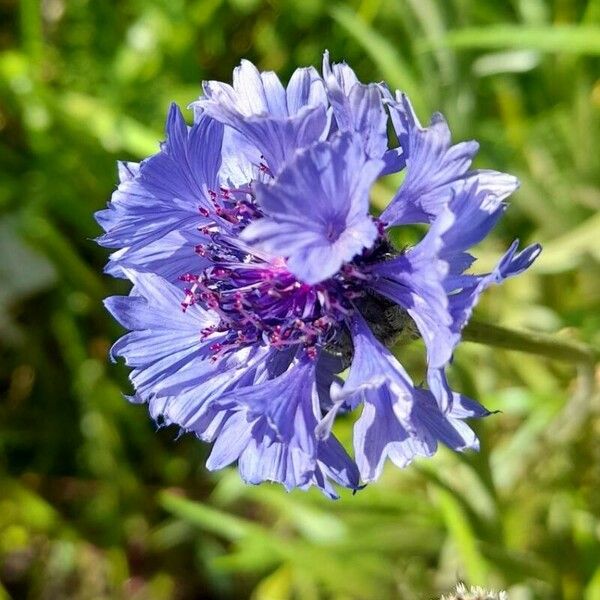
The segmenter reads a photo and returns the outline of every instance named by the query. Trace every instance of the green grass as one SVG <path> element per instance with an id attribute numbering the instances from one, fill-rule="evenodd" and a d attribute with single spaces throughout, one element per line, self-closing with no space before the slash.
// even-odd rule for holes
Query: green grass
<path id="1" fill-rule="evenodd" d="M 347 59 L 364 80 L 384 80 L 409 92 L 423 122 L 436 109 L 446 114 L 456 139 L 479 139 L 482 148 L 476 164 L 516 173 L 523 181 L 501 226 L 477 251 L 484 268 L 514 239 L 544 242 L 545 252 L 530 273 L 488 292 L 476 315 L 480 319 L 600 347 L 600 2 L 596 0 L 364 0 L 353 2 L 271 0 L 126 0 L 115 2 L 21 0 L 0 7 L 0 391 L 0 598 L 149 599 L 360 600 L 431 599 L 463 579 L 475 585 L 508 589 L 512 600 L 600 600 L 600 401 L 594 369 L 467 342 L 460 347 L 452 374 L 455 385 L 499 413 L 477 425 L 483 448 L 479 454 L 457 455 L 444 451 L 403 471 L 388 467 L 381 481 L 333 503 L 314 493 L 286 493 L 276 486 L 244 487 L 234 470 L 209 475 L 203 467 L 207 448 L 170 430 L 155 432 L 143 408 L 130 405 L 121 396 L 129 391 L 124 367 L 108 363 L 107 350 L 120 331 L 101 306 L 102 297 L 127 291 L 126 284 L 101 275 L 108 254 L 91 241 L 99 233 L 91 215 L 105 204 L 116 184 L 116 158 L 137 159 L 157 150 L 168 105 L 173 99 L 184 106 L 199 94 L 201 79 L 227 79 L 242 56 L 287 77 L 299 64 L 319 64 L 325 47 L 335 60 Z M 420 367 L 419 348 L 407 347 L 400 356 L 409 367 Z M 389 188 L 379 186 L 373 201 L 379 206 L 389 198 Z M 349 440 L 351 422 L 341 422 L 339 436 Z"/>

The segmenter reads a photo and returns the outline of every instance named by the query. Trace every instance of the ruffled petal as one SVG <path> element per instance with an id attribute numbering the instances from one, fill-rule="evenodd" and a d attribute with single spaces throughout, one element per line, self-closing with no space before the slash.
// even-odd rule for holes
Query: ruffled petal
<path id="1" fill-rule="evenodd" d="M 181 308 L 182 291 L 157 275 L 126 270 L 126 276 L 135 284 L 129 297 L 109 297 L 105 302 L 108 309 L 119 322 L 130 331 L 117 341 L 111 349 L 112 357 L 123 357 L 127 365 L 134 367 L 130 374 L 138 402 L 148 402 L 152 416 L 165 424 L 174 423 L 185 429 L 201 433 L 196 424 L 208 401 L 239 386 L 253 384 L 260 366 L 268 356 L 268 350 L 250 346 L 231 353 L 220 361 L 213 361 L 210 346 L 219 336 L 212 335 L 202 340 L 201 332 L 218 321 L 215 315 L 196 305 L 189 306 L 185 312 Z"/>
<path id="2" fill-rule="evenodd" d="M 187 266 L 195 260 L 194 246 L 204 240 L 197 228 L 208 222 L 207 218 L 199 213 L 199 209 L 209 212 L 213 210 L 208 191 L 218 189 L 218 174 L 221 163 L 222 125 L 206 116 L 188 129 L 178 108 L 172 104 L 167 121 L 167 141 L 163 144 L 159 153 L 144 161 L 138 166 L 128 163 L 120 166 L 121 183 L 113 195 L 108 209 L 98 212 L 97 219 L 106 232 L 97 240 L 102 246 L 119 249 L 111 258 L 109 272 L 122 276 L 122 267 L 157 273 L 173 281 L 186 270 L 175 273 L 173 257 Z M 187 254 L 189 261 L 183 260 Z"/>
<path id="3" fill-rule="evenodd" d="M 480 189 L 500 199 L 505 198 L 518 187 L 518 179 L 509 175 L 489 170 L 481 171 L 468 171 L 479 146 L 474 141 L 451 144 L 450 130 L 443 116 L 438 113 L 433 115 L 429 127 L 422 128 L 406 95 L 399 94 L 396 101 L 389 99 L 390 114 L 406 161 L 407 174 L 399 190 L 381 216 L 382 220 L 390 227 L 408 223 L 431 222 L 452 198 L 457 189 L 462 186 L 477 183 Z"/>
<path id="4" fill-rule="evenodd" d="M 336 393 L 340 389 L 343 384 L 343 380 L 338 376 L 344 369 L 342 358 L 324 350 L 320 352 L 316 366 L 316 370 L 315 374 L 316 378 L 317 391 L 322 412 L 328 412 L 333 406 L 332 393 Z"/>
<path id="5" fill-rule="evenodd" d="M 287 109 L 289 115 L 294 115 L 300 112 L 306 106 L 327 106 L 327 97 L 322 80 L 314 67 L 296 69 L 289 81 L 286 91 Z"/>
<path id="6" fill-rule="evenodd" d="M 340 442 L 331 434 L 326 440 L 318 440 L 317 447 L 317 468 L 310 484 L 318 486 L 328 496 L 334 499 L 338 497 L 337 493 L 329 483 L 329 479 L 344 487 L 354 490 L 360 489 L 360 473 L 356 464 L 350 457 Z"/>
<path id="7" fill-rule="evenodd" d="M 367 85 L 360 83 L 352 70 L 344 63 L 331 66 L 329 60 L 329 53 L 325 52 L 323 60 L 323 75 L 329 100 L 332 107 L 338 129 L 342 131 L 356 132 L 361 137 L 365 154 L 371 158 L 381 159 L 388 149 L 387 130 L 387 116 L 384 106 L 380 86 L 376 84 Z"/>
<path id="8" fill-rule="evenodd" d="M 321 415 L 316 392 L 315 365 L 305 357 L 294 361 L 286 372 L 277 377 L 251 387 L 241 388 L 223 396 L 219 401 L 219 405 L 230 413 L 217 436 L 208 464 L 209 468 L 220 468 L 237 460 L 241 476 L 247 483 L 258 484 L 264 481 L 280 482 L 289 490 L 295 487 L 308 487 L 314 484 L 331 496 L 335 496 L 335 492 L 327 480 L 331 478 L 339 484 L 356 489 L 359 485 L 357 468 L 334 437 L 322 441 L 316 438 L 315 429 Z"/>
<path id="9" fill-rule="evenodd" d="M 221 155 L 222 163 L 219 173 L 219 185 L 228 188 L 246 188 L 251 181 L 260 180 L 263 175 L 260 169 L 262 159 L 260 150 L 238 131 L 230 127 L 225 126 L 223 136 L 222 151 Z"/>
<path id="10" fill-rule="evenodd" d="M 487 415 L 487 411 L 459 395 L 446 414 L 441 411 L 432 393 L 428 390 L 416 388 L 404 370 L 387 349 L 375 339 L 362 317 L 355 315 L 350 324 L 355 353 L 350 372 L 339 398 L 347 396 L 363 402 L 363 410 L 355 425 L 354 442 L 356 461 L 363 481 L 374 481 L 380 476 L 386 457 L 400 467 L 407 466 L 416 456 L 430 456 L 437 450 L 438 441 L 457 451 L 477 447 L 477 439 L 471 430 L 461 420 L 465 418 Z"/>
<path id="11" fill-rule="evenodd" d="M 514 257 L 515 248 L 511 249 L 492 273 L 486 276 L 464 275 L 464 270 L 470 267 L 474 259 L 466 250 L 484 239 L 495 225 L 506 207 L 500 198 L 474 185 L 462 186 L 454 192 L 451 200 L 440 212 L 422 241 L 396 258 L 373 265 L 371 271 L 375 278 L 370 284 L 373 289 L 403 307 L 415 322 L 426 344 L 429 366 L 434 369 L 442 368 L 451 358 L 454 348 L 460 339 L 460 333 L 467 321 L 481 293 L 493 283 L 499 283 L 507 277 L 521 272 L 531 264 L 539 252 L 538 246 L 528 249 L 523 257 Z"/>
<path id="12" fill-rule="evenodd" d="M 429 365 L 434 368 L 441 367 L 450 360 L 454 347 L 460 338 L 451 329 L 452 320 L 448 307 L 448 301 L 444 285 L 444 280 L 448 273 L 448 263 L 440 258 L 442 233 L 452 226 L 452 215 L 442 215 L 419 244 L 393 259 L 373 265 L 371 271 L 375 278 L 369 284 L 372 289 L 396 303 L 406 310 L 417 326 L 426 344 Z"/>
<path id="13" fill-rule="evenodd" d="M 506 206 L 499 197 L 485 190 L 481 190 L 475 185 L 464 187 L 456 193 L 451 201 L 443 210 L 420 245 L 423 249 L 434 246 L 438 250 L 430 253 L 446 266 L 446 272 L 442 283 L 448 298 L 447 310 L 451 319 L 450 328 L 453 334 L 450 338 L 456 344 L 462 329 L 466 324 L 480 296 L 490 285 L 502 283 L 505 279 L 521 273 L 533 263 L 541 251 L 541 246 L 537 244 L 530 246 L 517 255 L 518 241 L 514 242 L 491 273 L 482 275 L 463 274 L 464 270 L 471 266 L 474 259 L 465 251 L 482 240 L 490 233 L 504 212 Z M 441 364 L 432 364 L 434 368 Z"/>
<path id="14" fill-rule="evenodd" d="M 463 187 L 454 193 L 450 203 L 444 207 L 439 220 L 452 221 L 451 225 L 438 232 L 441 240 L 440 247 L 440 256 L 448 259 L 453 258 L 480 242 L 491 232 L 506 209 L 506 205 L 500 198 L 475 184 L 471 184 Z"/>
<path id="15" fill-rule="evenodd" d="M 469 414 L 464 416 L 477 417 L 483 417 L 492 414 L 486 409 L 475 401 L 451 389 L 446 377 L 445 369 L 439 369 L 429 368 L 427 374 L 427 383 L 430 390 L 437 402 L 440 411 L 444 414 L 451 414 L 458 417 L 463 411 L 468 409 Z"/>
<path id="16" fill-rule="evenodd" d="M 452 329 L 459 333 L 467 323 L 480 296 L 489 286 L 501 284 L 504 280 L 519 274 L 531 266 L 540 254 L 542 249 L 539 244 L 533 244 L 517 253 L 519 241 L 515 240 L 491 273 L 483 275 L 464 275 L 459 283 L 460 288 L 449 295 L 449 308 L 452 318 Z"/>
<path id="17" fill-rule="evenodd" d="M 289 270 L 306 283 L 313 284 L 326 279 L 335 274 L 345 262 L 372 245 L 377 236 L 377 228 L 368 214 L 369 191 L 381 167 L 381 162 L 367 159 L 362 150 L 359 137 L 349 134 L 340 134 L 331 142 L 321 142 L 302 152 L 284 169 L 272 184 L 257 186 L 257 197 L 266 217 L 253 222 L 242 232 L 242 237 L 275 256 L 286 257 Z M 310 199 L 303 203 L 302 198 Z"/>
<path id="18" fill-rule="evenodd" d="M 309 70 L 292 78 L 291 85 L 287 92 L 273 73 L 260 73 L 252 63 L 244 60 L 234 71 L 233 86 L 214 81 L 203 82 L 204 96 L 192 104 L 198 109 L 238 131 L 260 150 L 269 171 L 276 175 L 298 149 L 304 148 L 320 138 L 328 124 L 324 94 L 317 91 L 322 82 Z"/>
<path id="19" fill-rule="evenodd" d="M 198 245 L 207 243 L 209 238 L 199 233 L 195 228 L 188 231 L 171 231 L 161 238 L 147 243 L 141 242 L 132 246 L 120 249 L 110 255 L 110 259 L 105 267 L 104 272 L 118 278 L 126 278 L 125 271 L 130 269 L 157 274 L 171 282 L 178 283 L 181 275 L 185 273 L 201 271 L 210 265 L 210 261 L 194 252 L 194 248 Z"/>

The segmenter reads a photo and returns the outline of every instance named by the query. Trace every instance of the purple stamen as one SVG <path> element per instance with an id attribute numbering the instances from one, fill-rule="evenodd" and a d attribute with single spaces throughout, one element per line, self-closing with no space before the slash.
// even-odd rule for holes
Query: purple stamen
<path id="1" fill-rule="evenodd" d="M 218 325 L 201 333 L 204 337 L 215 332 L 228 333 L 226 343 L 219 342 L 210 347 L 215 359 L 232 350 L 261 340 L 272 347 L 281 349 L 294 345 L 303 345 L 309 357 L 316 357 L 318 347 L 323 347 L 334 337 L 337 330 L 354 310 L 352 301 L 364 295 L 364 281 L 370 277 L 366 270 L 355 264 L 345 265 L 338 274 L 330 279 L 315 285 L 303 283 L 287 270 L 285 259 L 281 258 L 268 262 L 251 254 L 246 254 L 237 247 L 227 243 L 227 237 L 211 236 L 215 242 L 196 246 L 196 253 L 211 260 L 212 264 L 199 275 L 187 273 L 179 279 L 193 285 L 185 291 L 184 310 L 196 302 L 218 314 L 221 320 Z M 244 202 L 238 201 L 226 209 L 216 206 L 217 215 L 230 217 L 244 215 L 244 219 L 256 218 L 256 208 Z M 230 190 L 221 189 L 222 197 L 231 195 Z M 217 193 L 210 194 L 217 205 Z"/>

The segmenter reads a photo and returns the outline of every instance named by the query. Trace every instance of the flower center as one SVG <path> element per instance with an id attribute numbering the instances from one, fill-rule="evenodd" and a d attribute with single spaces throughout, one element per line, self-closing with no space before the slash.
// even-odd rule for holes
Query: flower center
<path id="1" fill-rule="evenodd" d="M 190 285 L 183 303 L 184 309 L 197 302 L 218 314 L 220 318 L 219 324 L 202 332 L 204 337 L 217 332 L 226 334 L 224 340 L 214 345 L 213 349 L 215 359 L 232 349 L 245 345 L 265 343 L 278 349 L 283 349 L 291 345 L 303 345 L 309 355 L 316 355 L 316 347 L 326 345 L 335 335 L 340 324 L 352 311 L 352 301 L 363 294 L 358 288 L 353 266 L 349 266 L 330 280 L 313 286 L 299 281 L 287 269 L 284 262 L 279 259 L 268 262 L 246 253 L 235 262 L 230 260 L 217 263 L 206 269 L 199 275 L 186 274 L 181 278 Z"/>
<path id="2" fill-rule="evenodd" d="M 318 347 L 335 348 L 339 341 L 344 321 L 356 307 L 369 301 L 365 281 L 368 277 L 361 268 L 381 254 L 381 248 L 390 248 L 382 229 L 379 239 L 372 250 L 366 251 L 352 263 L 346 264 L 334 277 L 315 285 L 309 285 L 298 280 L 288 269 L 284 258 L 261 256 L 240 241 L 239 234 L 247 225 L 263 215 L 254 200 L 253 190 L 249 187 L 243 190 L 222 189 L 209 193 L 213 208 L 213 222 L 200 228 L 208 242 L 195 246 L 196 253 L 210 260 L 211 266 L 199 274 L 186 273 L 179 278 L 188 284 L 182 304 L 183 310 L 196 303 L 218 314 L 220 319 L 218 324 L 202 331 L 203 339 L 215 333 L 225 334 L 211 346 L 214 361 L 232 350 L 248 345 L 265 344 L 280 350 L 293 345 L 302 345 L 309 356 L 316 356 Z M 201 207 L 200 212 L 207 217 L 212 213 Z"/>

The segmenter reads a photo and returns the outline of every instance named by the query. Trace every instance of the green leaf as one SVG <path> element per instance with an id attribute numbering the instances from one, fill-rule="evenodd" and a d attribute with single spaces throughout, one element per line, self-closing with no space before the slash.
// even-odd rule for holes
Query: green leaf
<path id="1" fill-rule="evenodd" d="M 584 593 L 584 600 L 600 600 L 600 567 L 598 567 L 594 573 L 587 586 Z"/>
<path id="2" fill-rule="evenodd" d="M 223 512 L 198 502 L 193 501 L 175 494 L 166 491 L 160 493 L 158 497 L 159 504 L 166 510 L 184 520 L 203 529 L 219 535 L 229 540 L 237 540 L 247 536 L 260 535 L 268 535 L 268 531 L 259 525 L 252 522 Z"/>
<path id="3" fill-rule="evenodd" d="M 158 152 L 159 142 L 164 136 L 158 132 L 154 132 L 134 119 L 120 113 L 119 109 L 108 105 L 101 99 L 74 92 L 66 92 L 54 106 L 70 121 L 92 133 L 108 151 L 115 152 L 125 151 L 135 156 L 141 157 Z"/>
<path id="4" fill-rule="evenodd" d="M 308 540 L 322 544 L 340 542 L 346 539 L 350 533 L 346 524 L 339 518 L 330 512 L 303 501 L 297 496 L 284 493 L 280 489 L 269 487 L 250 488 L 247 494 L 274 510 Z"/>
<path id="5" fill-rule="evenodd" d="M 543 258 L 536 267 L 536 271 L 540 273 L 558 273 L 577 268 L 586 255 L 591 256 L 600 263 L 600 213 L 597 213 L 576 227 L 559 237 L 545 244 Z"/>
<path id="6" fill-rule="evenodd" d="M 486 580 L 489 570 L 489 564 L 479 550 L 477 534 L 472 528 L 470 523 L 458 501 L 451 493 L 438 487 L 436 493 L 445 520 L 446 526 L 459 554 L 469 580 L 478 584 L 483 584 Z"/>
<path id="7" fill-rule="evenodd" d="M 292 574 L 292 570 L 288 565 L 284 565 L 260 582 L 252 595 L 252 600 L 287 600 L 292 598 L 293 579 Z"/>
<path id="8" fill-rule="evenodd" d="M 600 56 L 600 27 L 591 25 L 569 25 L 535 26 L 533 27 L 503 24 L 486 27 L 476 27 L 454 30 L 434 42 L 430 40 L 421 42 L 420 46 L 424 49 L 432 49 L 440 46 L 458 49 L 529 49 L 553 53 L 563 53 Z"/>

